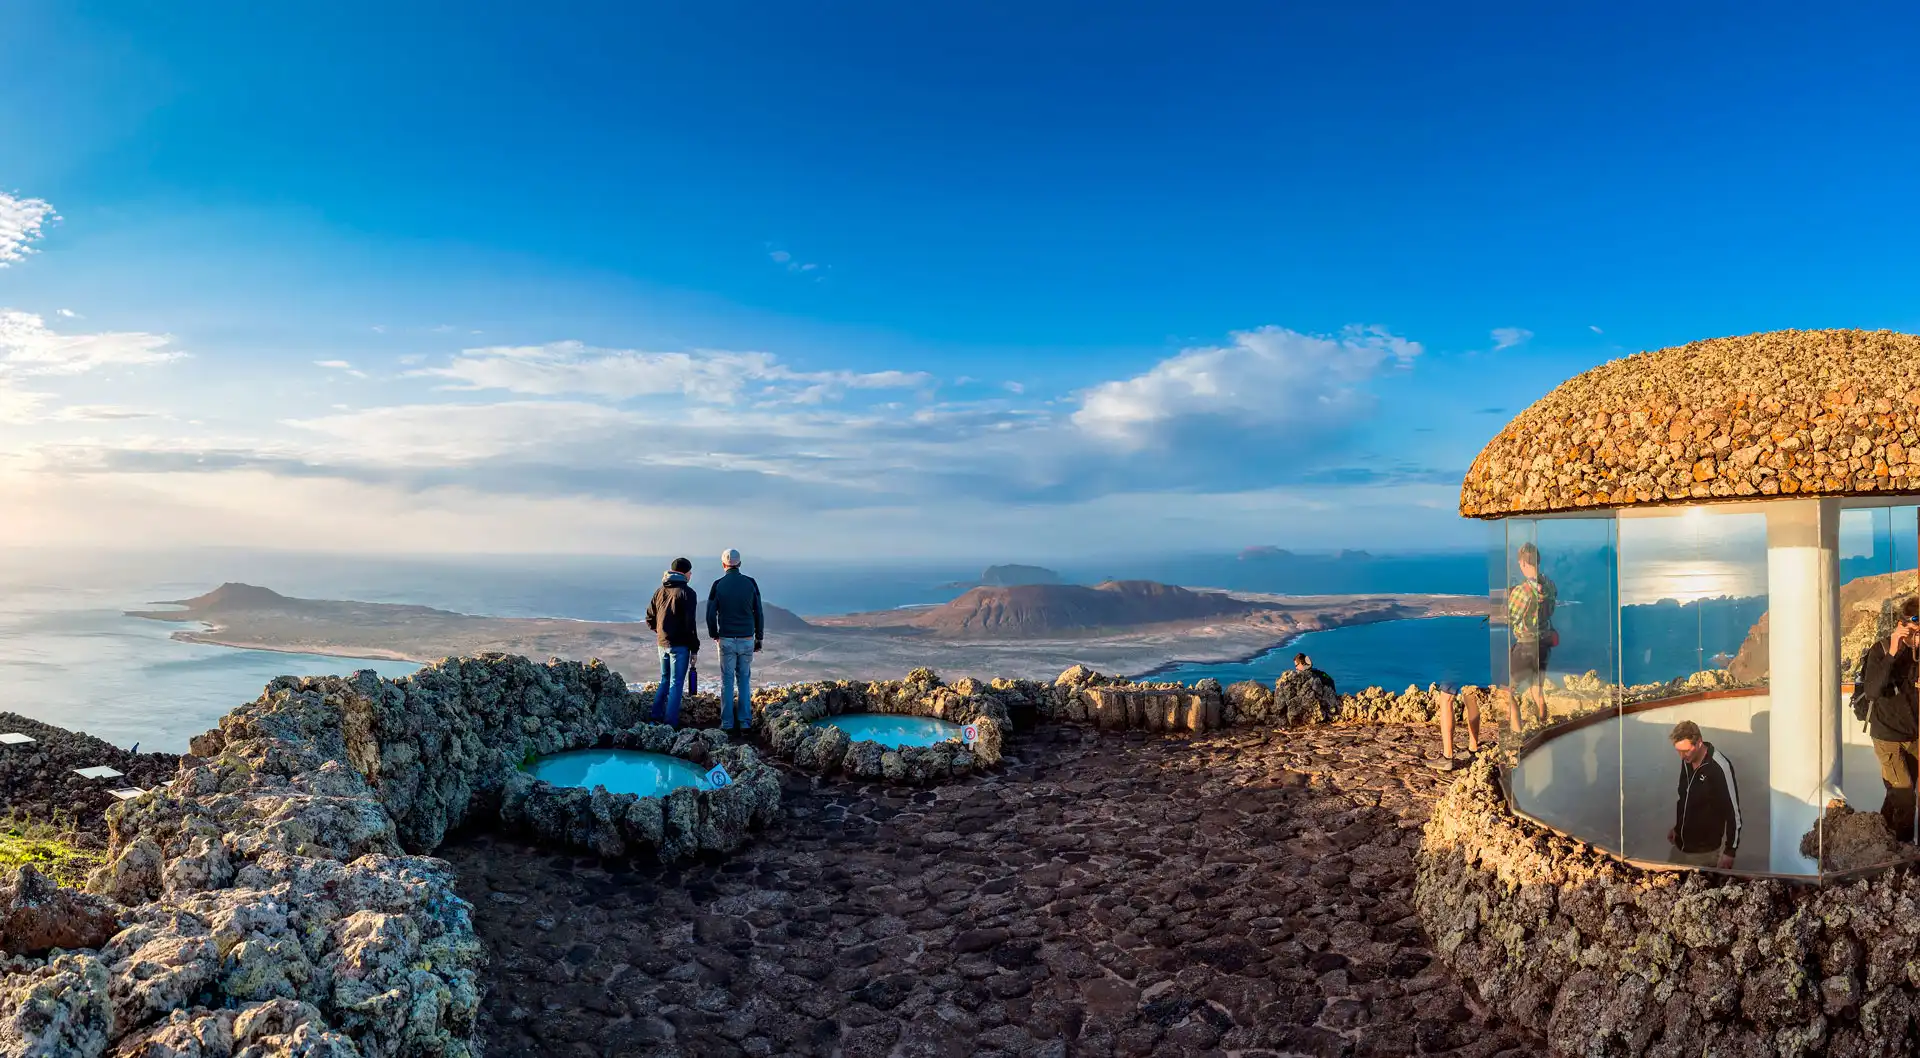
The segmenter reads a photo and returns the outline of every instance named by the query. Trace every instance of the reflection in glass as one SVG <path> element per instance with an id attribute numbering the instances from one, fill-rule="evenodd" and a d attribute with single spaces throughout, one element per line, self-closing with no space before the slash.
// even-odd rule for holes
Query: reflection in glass
<path id="1" fill-rule="evenodd" d="M 1621 646 L 1623 697 L 1621 721 L 1623 847 L 1627 858 L 1713 868 L 1731 850 L 1736 869 L 1766 869 L 1769 849 L 1769 710 L 1765 696 L 1725 693 L 1765 682 L 1767 660 L 1764 619 L 1768 603 L 1767 528 L 1765 514 L 1693 508 L 1677 516 L 1629 517 L 1620 521 Z M 1717 840 L 1707 832 L 1723 820 L 1730 829 Z"/>
<path id="2" fill-rule="evenodd" d="M 1495 681 L 1508 692 L 1492 718 L 1527 735 L 1506 777 L 1515 808 L 1536 819 L 1631 860 L 1710 870 L 1731 869 L 1829 877 L 1912 859 L 1920 815 L 1920 621 L 1885 694 L 1908 726 L 1883 726 L 1876 743 L 1870 707 L 1856 717 L 1845 695 L 1887 678 L 1860 675 L 1877 642 L 1884 662 L 1916 584 L 1920 507 L 1843 509 L 1836 501 L 1784 501 L 1505 520 L 1490 537 L 1490 646 Z M 1773 654 L 1776 605 L 1780 644 L 1824 641 L 1840 655 Z M 1831 698 L 1812 689 L 1843 682 L 1837 724 Z"/>
<path id="3" fill-rule="evenodd" d="M 1617 723 L 1574 724 L 1589 714 L 1610 714 L 1615 707 L 1617 663 L 1614 644 L 1616 565 L 1615 520 L 1609 515 L 1511 520 L 1507 534 L 1498 615 L 1507 625 L 1499 640 L 1506 674 L 1506 721 L 1509 727 L 1532 732 L 1547 724 L 1566 725 L 1551 738 L 1536 742 L 1512 774 L 1516 801 L 1535 817 L 1617 853 L 1620 849 L 1620 749 Z"/>
<path id="4" fill-rule="evenodd" d="M 1839 611 L 1840 665 L 1845 694 L 1840 729 L 1839 782 L 1846 809 L 1831 807 L 1822 819 L 1820 840 L 1822 872 L 1844 871 L 1892 863 L 1911 856 L 1916 827 L 1915 803 L 1916 737 L 1920 727 L 1912 692 L 1915 632 L 1903 631 L 1902 611 L 1910 608 L 1915 591 L 1916 507 L 1849 509 L 1841 515 Z"/>

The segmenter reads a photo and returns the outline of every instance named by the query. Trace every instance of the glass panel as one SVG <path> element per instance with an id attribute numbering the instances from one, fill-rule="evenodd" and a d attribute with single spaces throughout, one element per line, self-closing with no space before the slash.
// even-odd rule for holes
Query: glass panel
<path id="1" fill-rule="evenodd" d="M 1489 694 L 1496 694 L 1508 681 L 1508 633 L 1506 623 L 1506 593 L 1507 541 L 1510 519 L 1491 522 L 1487 545 L 1489 600 L 1488 617 L 1489 641 Z M 1490 700 L 1482 713 L 1490 731 L 1498 732 L 1504 721 L 1503 712 Z M 1513 739 L 1507 749 L 1517 749 L 1518 741 Z"/>
<path id="2" fill-rule="evenodd" d="M 1509 523 L 1502 615 L 1505 621 L 1504 658 L 1496 659 L 1496 671 L 1505 670 L 1507 691 L 1500 719 L 1526 734 L 1526 748 L 1510 776 L 1517 806 L 1535 818 L 1604 849 L 1620 851 L 1620 752 L 1616 705 L 1617 664 L 1615 634 L 1616 547 L 1614 519 L 1610 516 L 1550 518 Z"/>
<path id="3" fill-rule="evenodd" d="M 1768 858 L 1769 709 L 1765 692 L 1767 653 L 1763 618 L 1768 604 L 1766 515 L 1748 508 L 1694 507 L 1623 519 L 1619 525 L 1622 803 L 1623 853 L 1631 859 L 1718 869 L 1723 852 L 1733 849 L 1735 870 L 1766 870 Z"/>
<path id="4" fill-rule="evenodd" d="M 1911 697 L 1897 690 L 1906 680 L 1902 665 L 1874 665 L 1871 657 L 1877 652 L 1885 658 L 1899 624 L 1901 605 L 1915 594 L 1916 507 L 1850 509 L 1841 513 L 1839 539 L 1839 607 L 1840 669 L 1843 688 L 1837 782 L 1847 810 L 1830 809 L 1823 817 L 1819 839 L 1822 876 L 1837 877 L 1913 858 L 1915 823 L 1913 784 L 1902 777 L 1914 774 L 1915 744 L 1891 737 L 1911 711 Z M 1890 670 L 1898 676 L 1893 694 L 1879 677 Z M 1888 785 L 1889 778 L 1903 778 L 1899 787 Z M 1875 675 L 1863 681 L 1863 668 Z"/>

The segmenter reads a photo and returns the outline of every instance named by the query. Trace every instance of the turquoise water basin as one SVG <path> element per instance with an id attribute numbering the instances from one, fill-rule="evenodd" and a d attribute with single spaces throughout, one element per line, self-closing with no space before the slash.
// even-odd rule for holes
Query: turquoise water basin
<path id="1" fill-rule="evenodd" d="M 566 752 L 539 758 L 524 768 L 534 777 L 554 785 L 588 788 L 603 786 L 611 793 L 628 793 L 640 796 L 663 796 L 678 788 L 711 789 L 703 770 L 691 763 L 669 755 L 633 750 L 594 749 Z"/>
<path id="2" fill-rule="evenodd" d="M 946 721 L 927 717 L 868 713 L 831 716 L 815 722 L 815 726 L 833 726 L 842 728 L 853 741 L 872 741 L 891 748 L 910 746 L 923 747 L 947 740 L 961 740 L 963 726 Z"/>

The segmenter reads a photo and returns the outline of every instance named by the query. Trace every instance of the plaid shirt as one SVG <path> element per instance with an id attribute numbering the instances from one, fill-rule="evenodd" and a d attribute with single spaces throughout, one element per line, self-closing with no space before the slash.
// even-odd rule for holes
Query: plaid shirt
<path id="1" fill-rule="evenodd" d="M 1523 581 L 1510 589 L 1507 598 L 1508 621 L 1512 638 L 1519 642 L 1539 642 L 1543 631 L 1551 628 L 1551 614 L 1557 599 L 1555 586 L 1547 577 L 1540 577 Z"/>

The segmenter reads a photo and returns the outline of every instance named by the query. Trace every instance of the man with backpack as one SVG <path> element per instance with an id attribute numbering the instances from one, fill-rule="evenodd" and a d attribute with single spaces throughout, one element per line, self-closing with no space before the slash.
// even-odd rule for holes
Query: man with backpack
<path id="1" fill-rule="evenodd" d="M 686 557 L 674 560 L 649 604 L 645 617 L 646 625 L 656 633 L 661 665 L 661 675 L 651 710 L 651 721 L 678 726 L 684 686 L 689 671 L 692 655 L 700 649 L 697 634 L 697 593 L 687 584 L 692 565 Z"/>
<path id="2" fill-rule="evenodd" d="M 1516 558 L 1521 578 L 1507 593 L 1508 624 L 1511 641 L 1509 654 L 1511 694 L 1508 704 L 1509 723 L 1516 736 L 1522 731 L 1521 704 L 1522 699 L 1533 702 L 1542 723 L 1549 718 L 1546 692 L 1547 670 L 1551 650 L 1558 645 L 1559 637 L 1552 624 L 1552 616 L 1557 603 L 1557 590 L 1553 582 L 1541 573 L 1539 549 L 1530 540 L 1519 547 Z"/>
<path id="3" fill-rule="evenodd" d="M 1886 793 L 1881 812 L 1897 838 L 1906 842 L 1915 840 L 1916 775 L 1920 772 L 1920 694 L 1916 694 L 1916 675 L 1920 673 L 1920 600 L 1910 598 L 1901 603 L 1892 632 L 1884 639 L 1877 639 L 1865 653 L 1850 703 L 1857 719 L 1867 722 Z"/>

